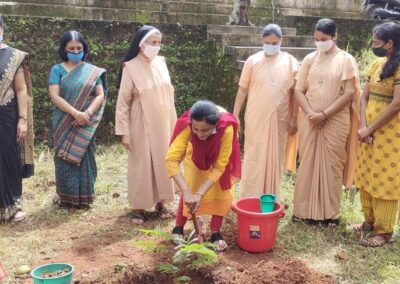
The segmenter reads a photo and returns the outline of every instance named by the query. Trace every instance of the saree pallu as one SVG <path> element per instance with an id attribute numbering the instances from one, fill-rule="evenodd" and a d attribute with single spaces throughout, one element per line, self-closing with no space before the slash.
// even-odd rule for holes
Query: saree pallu
<path id="1" fill-rule="evenodd" d="M 52 125 L 56 150 L 54 160 L 55 164 L 56 182 L 56 188 L 62 204 L 79 205 L 77 206 L 87 205 L 93 202 L 94 186 L 97 174 L 95 156 L 94 135 L 103 114 L 106 100 L 104 100 L 100 108 L 92 117 L 88 125 L 72 127 L 75 118 L 55 107 L 53 112 Z M 105 96 L 107 94 L 105 74 L 105 70 L 87 63 L 83 63 L 77 67 L 62 78 L 60 84 L 60 96 L 63 98 L 76 109 L 80 111 L 85 111 L 95 98 L 96 81 L 102 76 Z"/>
<path id="2" fill-rule="evenodd" d="M 14 214 L 20 210 L 20 201 L 22 194 L 22 178 L 28 177 L 33 175 L 33 135 L 32 112 L 32 97 L 28 64 L 28 54 L 9 47 L 0 50 L 0 131 L 1 135 L 0 142 L 0 222 L 8 220 L 14 216 Z M 18 104 L 15 92 L 13 86 L 15 76 L 20 69 L 24 72 L 28 95 L 28 134 L 24 142 L 20 144 L 17 141 L 17 127 L 19 118 L 18 109 Z"/>

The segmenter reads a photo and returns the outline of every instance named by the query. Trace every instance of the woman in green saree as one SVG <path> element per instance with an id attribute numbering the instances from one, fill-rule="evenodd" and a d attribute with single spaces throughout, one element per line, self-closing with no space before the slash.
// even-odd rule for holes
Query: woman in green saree
<path id="1" fill-rule="evenodd" d="M 85 62 L 88 52 L 88 46 L 82 34 L 76 31 L 68 31 L 61 38 L 58 54 L 63 62 L 52 67 L 49 78 L 49 91 L 52 101 L 55 105 L 52 120 L 52 125 L 55 148 L 55 167 L 57 195 L 56 200 L 59 204 L 80 207 L 86 207 L 93 202 L 94 184 L 97 174 L 95 157 L 94 134 L 102 117 L 105 105 L 106 89 L 106 70 Z"/>

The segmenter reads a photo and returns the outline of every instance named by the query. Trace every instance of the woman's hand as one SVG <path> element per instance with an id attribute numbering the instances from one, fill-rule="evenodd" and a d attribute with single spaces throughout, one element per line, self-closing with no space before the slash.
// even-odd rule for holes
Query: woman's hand
<path id="1" fill-rule="evenodd" d="M 372 145 L 373 141 L 372 133 L 372 129 L 369 127 L 363 127 L 358 130 L 358 137 L 360 141 L 369 145 Z"/>
<path id="2" fill-rule="evenodd" d="M 74 126 L 82 126 L 88 124 L 90 120 L 90 115 L 88 113 L 84 112 L 77 111 L 74 117 L 75 119 L 75 121 L 71 124 Z"/>
<path id="3" fill-rule="evenodd" d="M 193 206 L 191 210 L 192 213 L 195 213 L 199 207 L 202 199 L 203 197 L 204 196 L 198 193 L 197 193 L 193 195 L 193 200 L 192 198 L 193 204 Z"/>
<path id="4" fill-rule="evenodd" d="M 310 123 L 315 126 L 318 126 L 320 128 L 322 127 L 326 118 L 322 112 L 317 113 L 313 112 L 313 113 L 307 115 L 307 118 Z"/>
<path id="5" fill-rule="evenodd" d="M 24 118 L 20 117 L 18 122 L 17 129 L 17 140 L 19 143 L 23 142 L 27 134 L 27 120 Z"/>
<path id="6" fill-rule="evenodd" d="M 288 129 L 289 135 L 295 135 L 297 133 L 298 129 L 297 116 L 292 116 L 292 117 L 289 122 L 289 126 Z"/>
<path id="7" fill-rule="evenodd" d="M 131 145 L 130 138 L 128 135 L 124 135 L 123 137 L 122 135 L 122 140 L 121 142 L 126 149 L 130 151 L 132 149 Z"/>

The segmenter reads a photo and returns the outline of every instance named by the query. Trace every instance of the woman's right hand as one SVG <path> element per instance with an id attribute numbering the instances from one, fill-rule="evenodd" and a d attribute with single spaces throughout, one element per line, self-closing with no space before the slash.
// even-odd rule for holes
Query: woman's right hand
<path id="1" fill-rule="evenodd" d="M 77 111 L 74 116 L 75 120 L 73 123 L 73 126 L 80 125 L 78 126 L 82 126 L 88 124 L 90 120 L 90 115 L 88 113 L 84 112 Z"/>
<path id="2" fill-rule="evenodd" d="M 121 137 L 123 138 L 122 139 L 121 142 L 126 149 L 130 151 L 132 149 L 130 139 L 130 137 L 126 135 L 125 135 Z"/>

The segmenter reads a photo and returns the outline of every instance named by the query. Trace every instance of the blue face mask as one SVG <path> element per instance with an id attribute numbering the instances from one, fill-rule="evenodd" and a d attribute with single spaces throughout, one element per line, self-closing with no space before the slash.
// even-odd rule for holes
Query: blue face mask
<path id="1" fill-rule="evenodd" d="M 82 51 L 78 53 L 67 52 L 67 58 L 74 63 L 77 63 L 81 61 L 84 55 L 84 52 Z"/>
<path id="2" fill-rule="evenodd" d="M 281 46 L 279 45 L 263 44 L 263 49 L 265 53 L 265 54 L 269 55 L 273 55 L 277 54 L 280 50 Z"/>

